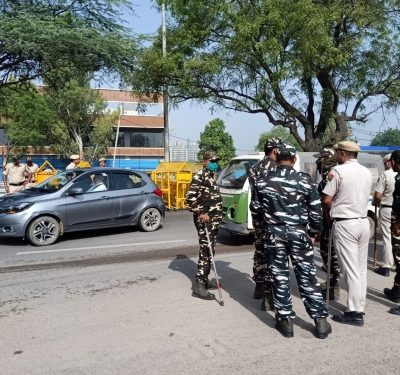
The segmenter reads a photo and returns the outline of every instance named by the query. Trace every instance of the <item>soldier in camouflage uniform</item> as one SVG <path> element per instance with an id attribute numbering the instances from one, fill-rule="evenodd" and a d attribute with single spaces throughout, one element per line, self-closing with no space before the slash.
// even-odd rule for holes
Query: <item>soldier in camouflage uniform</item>
<path id="1" fill-rule="evenodd" d="M 318 186 L 318 191 L 322 199 L 322 192 L 327 184 L 329 171 L 337 164 L 336 154 L 333 148 L 324 148 L 318 152 L 320 153 L 313 155 L 318 158 L 316 161 L 318 171 L 322 178 Z M 330 281 L 330 288 L 329 299 L 334 300 L 339 300 L 340 296 L 340 288 L 339 283 L 340 273 L 340 269 L 336 252 L 332 242 L 331 247 Z M 326 273 L 328 269 L 328 256 L 329 242 L 332 226 L 332 220 L 328 217 L 323 216 L 323 229 L 321 233 L 320 248 L 320 252 L 323 262 L 323 268 Z M 321 287 L 324 298 L 326 294 L 326 283 L 322 283 Z"/>
<path id="2" fill-rule="evenodd" d="M 251 201 L 251 211 L 263 215 L 265 222 L 265 248 L 269 258 L 268 263 L 273 279 L 273 291 L 277 330 L 285 337 L 293 337 L 293 325 L 292 320 L 295 316 L 292 306 L 292 300 L 290 288 L 289 256 L 293 266 L 302 299 L 309 316 L 314 319 L 316 327 L 315 334 L 318 338 L 325 338 L 333 331 L 326 319 L 328 315 L 326 305 L 316 278 L 316 271 L 313 256 L 313 243 L 322 228 L 322 217 L 321 202 L 317 190 L 308 174 L 295 171 L 293 167 L 296 160 L 296 150 L 290 144 L 282 143 L 277 147 L 277 169 L 256 179 L 255 188 L 256 192 Z"/>
<path id="3" fill-rule="evenodd" d="M 395 187 L 393 197 L 391 221 L 392 225 L 392 247 L 394 262 L 396 266 L 396 274 L 394 280 L 394 284 L 392 288 L 385 288 L 384 291 L 385 296 L 392 301 L 398 303 L 400 302 L 400 229 L 400 174 L 398 173 L 395 178 Z M 400 150 L 396 150 L 391 155 L 392 167 L 395 172 L 400 172 Z M 397 315 L 400 315 L 400 306 L 390 309 L 390 313 Z"/>
<path id="4" fill-rule="evenodd" d="M 256 283 L 253 297 L 256 299 L 261 299 L 265 294 L 270 302 L 272 302 L 272 280 L 271 276 L 267 274 L 267 257 L 264 250 L 263 238 L 264 234 L 263 221 L 263 217 L 252 213 L 252 220 L 255 233 L 255 249 L 253 261 L 253 279 Z M 264 150 L 265 154 L 264 158 L 254 164 L 249 171 L 249 182 L 251 190 L 251 194 L 255 194 L 254 185 L 258 176 L 263 175 L 276 168 L 276 151 L 277 147 L 281 142 L 281 140 L 277 138 L 272 138 L 265 141 Z"/>
<path id="5" fill-rule="evenodd" d="M 203 168 L 194 175 L 186 195 L 186 202 L 189 208 L 193 213 L 195 226 L 198 232 L 200 249 L 199 251 L 198 268 L 192 295 L 195 297 L 208 300 L 214 299 L 215 295 L 209 292 L 208 289 L 216 289 L 217 285 L 217 280 L 208 280 L 211 266 L 211 258 L 209 250 L 209 246 L 205 231 L 205 226 L 207 226 L 212 249 L 214 255 L 217 234 L 222 218 L 222 197 L 215 179 L 215 173 L 218 169 L 217 158 L 213 152 L 205 152 L 203 158 Z"/>

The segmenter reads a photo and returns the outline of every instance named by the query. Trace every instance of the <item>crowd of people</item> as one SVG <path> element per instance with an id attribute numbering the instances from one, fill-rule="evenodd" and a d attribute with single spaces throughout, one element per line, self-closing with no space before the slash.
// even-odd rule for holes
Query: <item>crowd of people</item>
<path id="1" fill-rule="evenodd" d="M 373 186 L 373 179 L 370 171 L 358 162 L 359 145 L 350 141 L 342 141 L 330 148 L 325 148 L 315 155 L 320 181 L 318 187 L 309 174 L 297 171 L 294 167 L 296 162 L 296 149 L 279 139 L 268 139 L 265 145 L 265 157 L 250 168 L 249 175 L 251 194 L 250 208 L 255 232 L 255 250 L 253 260 L 254 298 L 267 300 L 271 309 L 275 311 L 276 328 L 284 337 L 294 337 L 293 320 L 296 315 L 293 309 L 290 282 L 289 259 L 292 265 L 306 311 L 315 323 L 315 336 L 324 340 L 333 330 L 328 320 L 328 300 L 337 300 L 340 296 L 341 284 L 347 293 L 347 308 L 342 314 L 333 315 L 332 319 L 338 323 L 363 326 L 367 291 L 368 248 L 370 236 L 370 225 L 367 216 L 369 199 Z M 203 158 L 203 168 L 194 176 L 186 195 L 186 202 L 193 215 L 195 225 L 198 232 L 200 248 L 197 271 L 192 296 L 212 301 L 216 296 L 209 291 L 218 287 L 218 280 L 210 279 L 211 257 L 210 250 L 214 255 L 217 234 L 222 218 L 223 202 L 216 180 L 218 158 L 214 153 L 206 152 Z M 379 209 L 379 218 L 384 243 L 382 264 L 373 271 L 388 278 L 391 267 L 396 266 L 396 274 L 393 287 L 384 289 L 384 295 L 393 302 L 400 302 L 400 176 L 400 149 L 384 157 L 385 171 L 380 175 L 375 188 L 374 203 Z M 321 284 L 317 281 L 313 247 L 319 241 L 323 268 L 327 275 L 327 281 Z M 390 309 L 390 313 L 400 315 L 400 306 Z M 206 231 L 210 234 L 208 242 Z"/>

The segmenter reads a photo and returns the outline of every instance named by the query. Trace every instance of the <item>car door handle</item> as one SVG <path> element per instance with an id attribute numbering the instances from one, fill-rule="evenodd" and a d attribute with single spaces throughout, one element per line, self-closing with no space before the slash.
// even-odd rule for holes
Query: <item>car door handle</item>
<path id="1" fill-rule="evenodd" d="M 106 199 L 110 199 L 110 197 L 108 196 L 102 196 L 101 199 L 106 200 Z"/>

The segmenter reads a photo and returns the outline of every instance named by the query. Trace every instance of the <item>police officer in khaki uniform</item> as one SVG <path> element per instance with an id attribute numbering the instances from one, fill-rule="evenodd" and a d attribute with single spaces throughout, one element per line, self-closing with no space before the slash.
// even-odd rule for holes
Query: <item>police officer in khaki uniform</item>
<path id="1" fill-rule="evenodd" d="M 379 177 L 375 188 L 374 199 L 374 204 L 381 209 L 379 209 L 379 218 L 381 231 L 383 239 L 383 256 L 381 265 L 373 271 L 383 276 L 389 277 L 390 273 L 389 270 L 394 266 L 394 261 L 392 249 L 391 232 L 391 215 L 394 189 L 395 185 L 395 177 L 397 173 L 393 171 L 391 161 L 391 154 L 386 154 L 383 159 L 385 170 Z"/>
<path id="2" fill-rule="evenodd" d="M 106 158 L 103 157 L 99 159 L 98 163 L 100 168 L 106 167 Z"/>
<path id="3" fill-rule="evenodd" d="M 25 164 L 21 164 L 18 156 L 13 156 L 13 162 L 6 165 L 3 172 L 3 181 L 5 188 L 6 193 L 12 193 L 20 191 L 24 189 L 26 184 L 30 181 L 32 174 L 28 168 Z"/>
<path id="4" fill-rule="evenodd" d="M 346 281 L 348 294 L 347 309 L 342 315 L 334 315 L 333 319 L 341 323 L 361 326 L 365 323 L 363 318 L 367 289 L 367 268 L 370 227 L 367 217 L 367 207 L 372 185 L 372 176 L 369 170 L 358 163 L 357 156 L 360 149 L 356 143 L 349 141 L 343 141 L 334 146 L 339 165 L 332 168 L 328 176 L 328 182 L 323 191 L 323 206 L 325 214 L 329 213 L 333 223 L 333 240 L 342 272 Z"/>
<path id="5" fill-rule="evenodd" d="M 26 180 L 28 181 L 24 188 L 35 186 L 36 182 L 36 174 L 39 168 L 38 164 L 34 163 L 31 156 L 28 156 L 27 159 L 27 168 L 30 170 L 31 174 L 31 178 L 30 180 Z"/>
<path id="6" fill-rule="evenodd" d="M 77 168 L 77 167 L 80 162 L 80 156 L 76 154 L 74 154 L 70 156 L 70 164 L 67 165 L 66 170 L 68 170 Z"/>

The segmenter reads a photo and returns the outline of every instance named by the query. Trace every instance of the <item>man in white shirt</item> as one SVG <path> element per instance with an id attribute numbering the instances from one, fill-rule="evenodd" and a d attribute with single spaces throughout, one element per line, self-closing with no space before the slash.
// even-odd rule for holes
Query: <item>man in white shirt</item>
<path id="1" fill-rule="evenodd" d="M 367 218 L 367 207 L 372 185 L 372 176 L 369 170 L 357 162 L 357 155 L 360 149 L 356 143 L 349 141 L 343 141 L 334 146 L 337 157 L 338 165 L 332 168 L 328 176 L 328 181 L 323 191 L 323 207 L 325 215 L 329 214 L 333 224 L 333 240 L 342 272 L 346 281 L 348 294 L 347 309 L 342 315 L 334 315 L 332 319 L 341 323 L 361 326 L 365 323 L 363 318 L 367 289 L 367 273 L 368 249 L 370 230 L 369 222 Z"/>
<path id="2" fill-rule="evenodd" d="M 380 226 L 383 239 L 383 254 L 381 266 L 373 271 L 383 276 L 389 277 L 390 273 L 389 270 L 393 267 L 394 263 L 391 238 L 391 215 L 394 189 L 395 185 L 395 177 L 397 173 L 393 171 L 391 161 L 391 154 L 386 154 L 383 159 L 385 170 L 379 177 L 375 188 L 374 199 L 374 204 L 380 208 L 379 215 Z"/>

